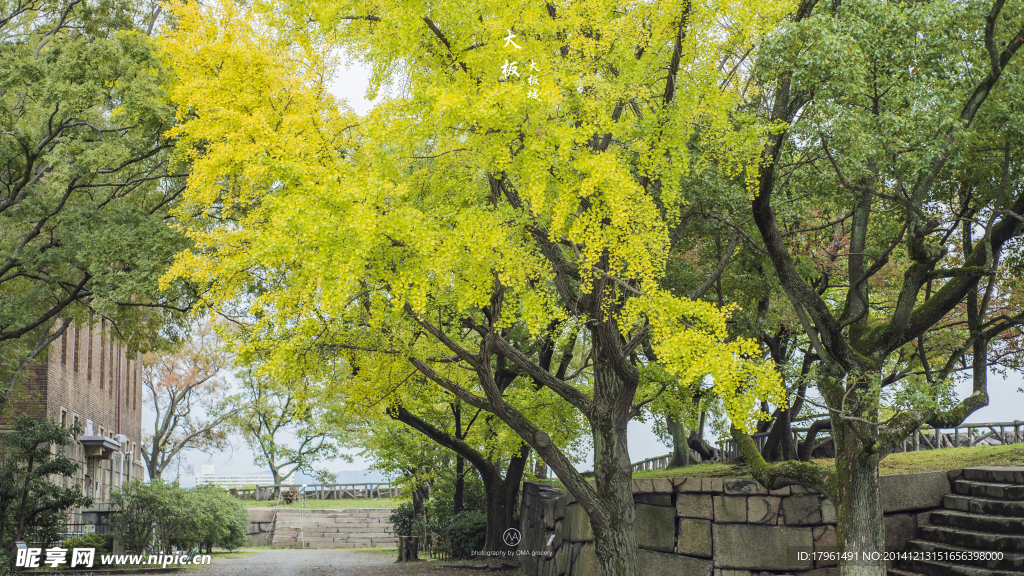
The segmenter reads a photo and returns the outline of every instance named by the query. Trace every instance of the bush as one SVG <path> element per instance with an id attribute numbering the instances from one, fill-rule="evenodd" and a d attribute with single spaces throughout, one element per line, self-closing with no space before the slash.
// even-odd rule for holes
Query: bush
<path id="1" fill-rule="evenodd" d="M 195 550 L 203 546 L 208 552 L 215 546 L 234 550 L 247 544 L 247 512 L 242 503 L 221 488 L 214 486 L 204 486 L 190 490 L 158 480 L 146 484 L 136 480 L 115 491 L 110 500 L 115 511 L 111 519 L 112 528 L 129 549 L 140 551 L 150 548 L 167 552 L 174 548 L 185 550 Z"/>
<path id="2" fill-rule="evenodd" d="M 411 502 L 403 502 L 395 508 L 389 518 L 389 521 L 393 527 L 393 531 L 396 536 L 412 536 L 414 521 L 413 507 Z"/>
<path id="3" fill-rule="evenodd" d="M 202 511 L 202 521 L 200 526 L 201 544 L 210 553 L 215 546 L 231 550 L 239 548 L 248 544 L 248 518 L 247 511 L 241 501 L 231 495 L 226 491 L 216 486 L 207 485 L 198 487 L 192 491 L 197 502 Z"/>
<path id="4" fill-rule="evenodd" d="M 110 552 L 107 546 L 107 539 L 102 536 L 95 534 L 85 534 L 77 536 L 72 536 L 64 541 L 63 547 L 69 550 L 76 548 L 94 548 L 97 554 L 104 552 Z"/>
<path id="5" fill-rule="evenodd" d="M 445 527 L 444 533 L 452 554 L 456 558 L 465 559 L 470 558 L 472 552 L 482 550 L 485 542 L 487 520 L 485 513 L 478 510 L 468 510 L 455 515 Z"/>

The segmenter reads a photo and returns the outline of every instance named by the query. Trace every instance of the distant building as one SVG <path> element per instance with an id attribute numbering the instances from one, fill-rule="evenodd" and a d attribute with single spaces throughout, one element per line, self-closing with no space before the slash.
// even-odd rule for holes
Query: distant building
<path id="1" fill-rule="evenodd" d="M 201 472 L 196 475 L 196 485 L 213 484 L 218 485 L 224 488 L 235 488 L 247 486 L 265 486 L 274 484 L 273 474 L 254 474 L 246 475 L 242 474 L 234 475 L 215 475 L 213 464 L 204 464 L 201 468 Z M 293 482 L 294 474 L 291 474 L 281 482 L 284 484 L 289 484 Z"/>
<path id="2" fill-rule="evenodd" d="M 39 420 L 48 419 L 69 427 L 79 423 L 83 430 L 73 443 L 65 448 L 65 454 L 80 464 L 76 477 L 61 479 L 65 486 L 77 485 L 95 501 L 93 510 L 75 511 L 70 519 L 72 523 L 82 522 L 82 512 L 106 511 L 111 491 L 131 479 L 144 479 L 144 469 L 139 447 L 141 442 L 141 403 L 142 371 L 141 354 L 128 354 L 126 348 L 110 336 L 107 324 L 103 321 L 93 325 L 67 329 L 51 346 L 45 361 L 31 366 L 24 393 L 14 395 L 11 400 L 14 416 L 27 415 Z M 10 424 L 1 419 L 0 424 Z"/>

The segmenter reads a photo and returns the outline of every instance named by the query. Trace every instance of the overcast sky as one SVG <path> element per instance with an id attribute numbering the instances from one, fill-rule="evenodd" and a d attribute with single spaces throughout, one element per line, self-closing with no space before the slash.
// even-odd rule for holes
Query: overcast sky
<path id="1" fill-rule="evenodd" d="M 1024 395 L 1017 392 L 1018 388 L 1024 386 L 1020 374 L 1013 374 L 1007 381 L 994 374 L 989 380 L 990 401 L 988 406 L 971 415 L 968 422 L 1011 422 L 1017 419 L 1024 420 Z M 254 465 L 252 453 L 238 437 L 233 437 L 233 450 L 209 456 L 201 453 L 189 453 L 183 460 L 180 479 L 183 485 L 189 486 L 194 484 L 194 473 L 185 473 L 189 464 L 198 472 L 202 463 L 213 463 L 217 474 L 250 474 L 269 473 L 269 470 Z M 354 63 L 338 74 L 332 88 L 334 94 L 348 103 L 357 114 L 365 114 L 374 104 L 365 97 L 368 85 L 369 69 Z M 631 460 L 635 462 L 648 458 L 666 454 L 670 449 L 661 443 L 648 424 L 631 422 L 629 426 L 629 448 Z M 377 481 L 381 479 L 379 474 L 359 474 L 369 468 L 366 461 L 355 455 L 352 463 L 339 460 L 322 465 L 339 475 L 339 482 Z M 961 399 L 972 392 L 968 382 L 957 387 L 957 393 Z M 145 414 L 143 428 L 152 430 L 152 414 Z M 174 479 L 178 471 L 177 466 L 166 473 L 167 479 Z M 581 467 L 588 470 L 592 465 L 592 454 L 586 458 L 587 463 Z"/>

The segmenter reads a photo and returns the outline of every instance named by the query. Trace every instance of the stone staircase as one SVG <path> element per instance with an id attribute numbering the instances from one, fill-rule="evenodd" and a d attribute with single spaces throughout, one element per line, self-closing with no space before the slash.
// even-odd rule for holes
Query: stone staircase
<path id="1" fill-rule="evenodd" d="M 393 534 L 389 518 L 392 511 L 388 509 L 331 509 L 319 510 L 297 509 L 278 509 L 273 530 L 271 548 L 300 549 L 375 548 L 397 546 L 397 539 Z"/>
<path id="2" fill-rule="evenodd" d="M 964 469 L 961 476 L 952 479 L 954 493 L 944 497 L 943 508 L 930 513 L 927 523 L 919 525 L 915 538 L 909 541 L 906 548 L 907 553 L 983 553 L 1002 552 L 1002 559 L 963 560 L 957 559 L 918 559 L 897 561 L 889 571 L 889 576 L 1024 576 L 1024 468 L 979 467 Z"/>

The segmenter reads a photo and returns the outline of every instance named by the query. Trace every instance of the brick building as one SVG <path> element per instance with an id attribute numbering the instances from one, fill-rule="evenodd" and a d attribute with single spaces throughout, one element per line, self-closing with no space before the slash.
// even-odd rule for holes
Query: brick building
<path id="1" fill-rule="evenodd" d="M 58 339 L 52 343 L 45 362 L 33 365 L 24 392 L 12 397 L 13 414 L 44 418 L 69 426 L 79 423 L 83 430 L 74 443 L 65 448 L 67 455 L 80 464 L 76 478 L 62 480 L 67 485 L 72 482 L 82 487 L 84 493 L 94 499 L 96 509 L 103 510 L 110 497 L 110 491 L 131 479 L 145 479 L 143 461 L 140 454 L 141 432 L 142 373 L 141 354 L 128 355 L 126 348 L 110 336 L 107 323 L 102 321 L 89 326 L 70 328 Z M 81 511 L 76 511 L 72 523 L 81 521 Z"/>

